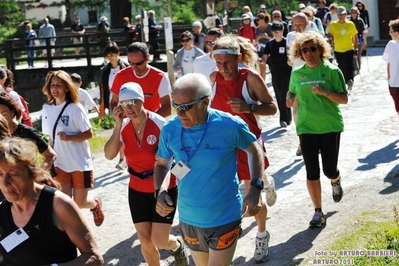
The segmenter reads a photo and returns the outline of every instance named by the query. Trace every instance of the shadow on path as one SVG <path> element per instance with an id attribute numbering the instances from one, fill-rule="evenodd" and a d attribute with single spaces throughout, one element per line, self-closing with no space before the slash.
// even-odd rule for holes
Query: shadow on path
<path id="1" fill-rule="evenodd" d="M 302 157 L 294 160 L 294 161 L 280 169 L 272 175 L 274 177 L 276 189 L 279 189 L 291 184 L 293 183 L 291 181 L 287 182 L 286 181 L 297 174 L 304 165 L 304 161 L 303 161 Z"/>
<path id="2" fill-rule="evenodd" d="M 103 174 L 103 175 L 94 178 L 95 183 L 94 187 L 104 187 L 107 185 L 118 182 L 124 180 L 128 180 L 129 176 L 129 174 L 125 171 L 115 170 L 113 170 L 108 172 Z"/>
<path id="3" fill-rule="evenodd" d="M 265 142 L 265 143 L 269 143 L 272 142 L 273 139 L 280 138 L 283 134 L 287 132 L 287 130 L 280 127 L 276 127 L 269 130 L 262 132 L 262 134 L 261 135 Z"/>
<path id="4" fill-rule="evenodd" d="M 391 183 L 391 185 L 380 191 L 380 194 L 389 194 L 397 192 L 399 189 L 399 165 L 396 165 L 387 175 L 384 179 L 384 182 Z"/>
<path id="5" fill-rule="evenodd" d="M 364 158 L 357 159 L 362 165 L 356 168 L 356 170 L 365 171 L 376 168 L 377 164 L 389 163 L 397 159 L 397 156 L 399 152 L 399 146 L 397 146 L 399 140 L 397 140 L 382 148 L 371 153 L 367 156 Z"/>

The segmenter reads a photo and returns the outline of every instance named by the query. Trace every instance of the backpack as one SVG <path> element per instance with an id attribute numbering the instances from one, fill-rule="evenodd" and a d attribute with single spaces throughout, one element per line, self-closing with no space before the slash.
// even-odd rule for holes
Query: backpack
<path id="1" fill-rule="evenodd" d="M 18 94 L 20 98 L 21 102 L 24 107 L 25 111 L 22 112 L 21 117 L 21 123 L 31 127 L 33 127 L 33 124 L 31 119 L 29 110 L 28 105 L 28 104 L 22 96 Z M 12 89 L 8 87 L 7 89 L 6 87 L 6 92 L 9 93 Z"/>

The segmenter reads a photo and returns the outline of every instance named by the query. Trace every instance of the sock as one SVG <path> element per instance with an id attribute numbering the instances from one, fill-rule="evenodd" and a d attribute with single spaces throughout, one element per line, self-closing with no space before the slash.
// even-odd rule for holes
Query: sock
<path id="1" fill-rule="evenodd" d="M 319 212 L 322 213 L 322 209 L 320 208 L 315 208 L 315 212 Z"/>
<path id="2" fill-rule="evenodd" d="M 331 184 L 336 184 L 339 180 L 340 182 L 340 177 L 341 179 L 340 174 L 337 178 L 333 179 L 331 179 Z"/>
<path id="3" fill-rule="evenodd" d="M 176 245 L 178 246 L 174 249 L 172 249 L 172 252 L 174 252 L 178 250 L 181 246 L 180 242 L 176 240 Z"/>
<path id="4" fill-rule="evenodd" d="M 257 237 L 262 239 L 262 238 L 266 237 L 267 233 L 266 234 L 266 230 L 264 232 L 260 232 L 258 231 L 257 233 Z"/>

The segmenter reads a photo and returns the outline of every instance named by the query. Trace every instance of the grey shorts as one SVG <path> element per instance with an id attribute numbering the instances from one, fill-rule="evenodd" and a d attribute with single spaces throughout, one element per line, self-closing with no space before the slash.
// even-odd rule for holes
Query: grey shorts
<path id="1" fill-rule="evenodd" d="M 221 250 L 226 249 L 233 245 L 237 240 L 241 234 L 241 219 L 236 221 L 223 225 L 217 227 L 207 228 L 201 228 L 194 226 L 189 225 L 184 223 L 180 221 L 179 225 L 181 233 L 187 245 L 191 250 L 209 253 L 209 249 L 216 250 Z"/>

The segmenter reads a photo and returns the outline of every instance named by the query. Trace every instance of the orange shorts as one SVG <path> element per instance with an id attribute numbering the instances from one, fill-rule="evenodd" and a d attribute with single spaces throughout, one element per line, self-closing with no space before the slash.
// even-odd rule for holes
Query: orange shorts
<path id="1" fill-rule="evenodd" d="M 247 153 L 243 150 L 239 149 L 237 153 L 237 171 L 239 180 L 249 180 L 251 179 L 250 174 L 250 172 L 248 164 L 248 158 Z M 265 144 L 263 140 L 259 140 L 262 142 L 260 144 L 258 139 L 257 143 L 258 142 L 260 145 L 262 150 L 264 162 L 264 166 L 266 170 L 270 164 L 266 155 L 266 151 Z"/>
<path id="2" fill-rule="evenodd" d="M 57 176 L 56 174 L 55 180 L 62 184 L 69 184 L 72 188 L 76 189 L 93 188 L 94 186 L 94 175 L 93 171 L 83 171 L 66 172 L 61 169 L 57 167 L 56 166 L 56 170 Z"/>

